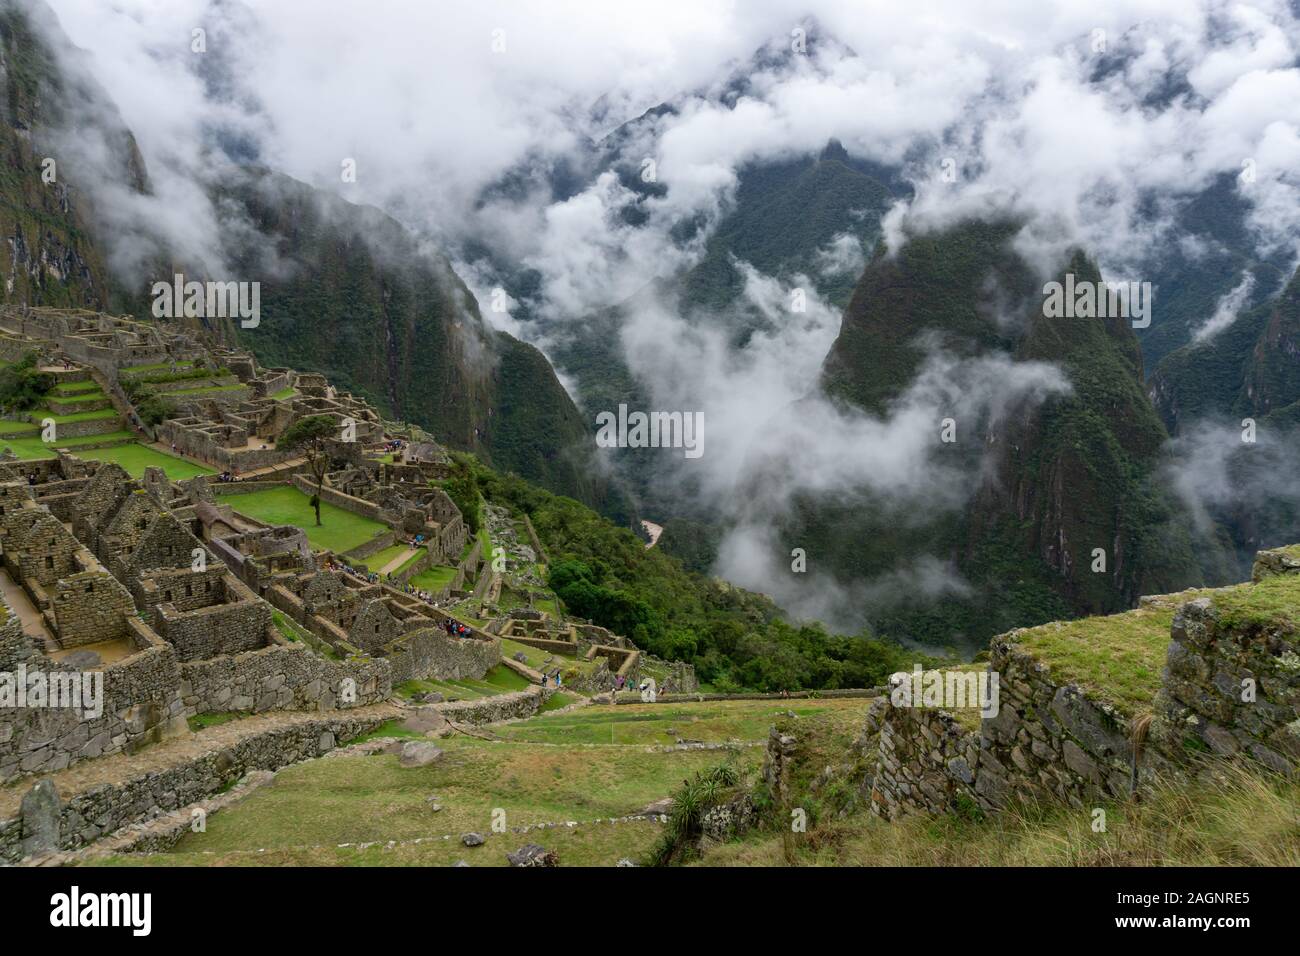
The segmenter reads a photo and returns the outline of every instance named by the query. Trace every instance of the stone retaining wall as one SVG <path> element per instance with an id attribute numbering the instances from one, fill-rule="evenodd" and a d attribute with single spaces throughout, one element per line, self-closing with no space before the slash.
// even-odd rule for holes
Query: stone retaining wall
<path id="1" fill-rule="evenodd" d="M 478 725 L 535 716 L 552 692 L 537 686 L 526 690 L 472 700 L 460 701 L 432 705 L 448 719 L 458 723 Z"/>
<path id="2" fill-rule="evenodd" d="M 202 800 L 253 770 L 274 770 L 297 761 L 317 757 L 333 749 L 340 740 L 348 740 L 373 729 L 387 719 L 388 715 L 351 716 L 342 713 L 250 736 L 226 748 L 216 749 L 176 766 L 144 773 L 122 782 L 102 785 L 73 796 L 55 809 L 57 836 L 51 849 L 73 850 L 120 828 Z M 13 864 L 23 856 L 24 831 L 33 829 L 32 823 L 21 817 L 0 822 L 0 859 Z"/>
<path id="3" fill-rule="evenodd" d="M 387 661 L 362 659 L 340 662 L 326 659 L 302 644 L 287 644 L 215 659 L 189 662 L 181 665 L 181 691 L 185 714 L 189 716 L 206 713 L 247 712 L 259 713 L 276 710 L 323 710 L 363 706 L 383 701 L 392 694 L 392 668 Z M 342 700 L 345 680 L 352 680 L 354 698 L 349 702 Z"/>
<path id="4" fill-rule="evenodd" d="M 322 500 L 352 513 L 386 524 L 381 508 L 373 503 L 339 491 L 327 485 L 320 490 Z M 291 480 L 298 489 L 309 496 L 315 493 L 315 481 L 303 475 L 294 475 Z"/>
<path id="5" fill-rule="evenodd" d="M 897 706 L 886 697 L 871 709 L 866 729 L 868 741 L 875 740 L 879 755 L 872 790 L 872 810 L 891 819 L 912 812 L 944 813 L 967 801 L 991 811 L 1025 798 L 1085 807 L 1107 800 L 1124 799 L 1159 777 L 1175 778 L 1186 772 L 1193 756 L 1204 751 L 1228 759 L 1247 757 L 1255 764 L 1289 775 L 1300 769 L 1300 619 L 1279 611 L 1231 615 L 1209 594 L 1180 603 L 1174 613 L 1163 679 L 1147 712 L 1128 715 L 1077 684 L 1053 679 L 1051 667 L 1016 644 L 1016 631 L 992 640 L 988 668 L 1000 676 L 998 712 L 979 721 L 978 730 L 964 730 L 953 715 L 942 710 Z M 1258 583 L 1274 575 L 1300 573 L 1300 556 L 1285 550 L 1261 553 L 1253 578 Z M 1249 599 L 1241 589 L 1233 589 L 1236 604 Z"/>
<path id="6" fill-rule="evenodd" d="M 385 646 L 386 660 L 392 665 L 392 683 L 397 684 L 414 679 L 480 679 L 501 660 L 501 648 L 499 640 L 487 640 L 454 638 L 438 629 L 426 628 L 412 632 Z"/>
<path id="7" fill-rule="evenodd" d="M 171 647 L 150 632 L 137 618 L 129 618 L 139 649 L 131 656 L 102 668 L 103 688 L 102 715 L 88 717 L 83 710 L 45 707 L 0 708 L 0 783 L 7 783 L 21 776 L 53 772 L 83 760 L 135 749 L 186 731 L 175 656 Z M 47 675 L 75 670 L 35 652 L 17 625 L 13 617 L 0 634 L 0 670 L 16 673 L 18 664 L 25 664 L 28 675 L 39 670 Z"/>

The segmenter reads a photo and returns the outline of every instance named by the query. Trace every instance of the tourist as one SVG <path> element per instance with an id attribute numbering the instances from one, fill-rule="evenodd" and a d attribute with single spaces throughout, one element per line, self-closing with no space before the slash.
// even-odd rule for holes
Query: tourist
<path id="1" fill-rule="evenodd" d="M 544 689 L 547 685 L 547 680 L 548 680 L 547 676 L 544 671 L 541 675 L 541 679 L 540 684 Z"/>

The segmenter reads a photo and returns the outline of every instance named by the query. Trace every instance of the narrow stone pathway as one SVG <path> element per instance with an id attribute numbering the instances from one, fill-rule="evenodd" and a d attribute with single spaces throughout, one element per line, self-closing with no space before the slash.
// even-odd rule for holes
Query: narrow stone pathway
<path id="1" fill-rule="evenodd" d="M 53 640 L 53 636 L 46 626 L 42 615 L 23 589 L 9 574 L 7 570 L 0 568 L 0 593 L 4 601 L 18 618 L 24 632 L 31 637 Z"/>
<path id="2" fill-rule="evenodd" d="M 385 575 L 396 572 L 399 569 L 412 557 L 419 553 L 418 549 L 408 548 L 406 550 L 389 562 L 379 570 L 379 573 Z"/>
<path id="3" fill-rule="evenodd" d="M 74 795 L 103 784 L 122 784 L 129 780 L 186 763 L 211 752 L 227 749 L 247 738 L 275 730 L 342 716 L 386 720 L 401 716 L 402 708 L 392 702 L 336 711 L 281 711 L 242 718 L 149 746 L 134 754 L 119 754 L 83 761 L 44 777 L 51 779 L 64 802 Z M 28 777 L 0 789 L 0 820 L 18 816 L 23 795 L 42 777 Z"/>

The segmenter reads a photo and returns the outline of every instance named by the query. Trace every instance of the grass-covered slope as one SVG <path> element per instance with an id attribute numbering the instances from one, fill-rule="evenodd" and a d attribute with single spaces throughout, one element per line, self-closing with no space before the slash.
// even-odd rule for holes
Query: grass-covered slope
<path id="1" fill-rule="evenodd" d="M 573 499 L 552 494 L 513 476 L 502 476 L 477 465 L 475 477 L 486 498 L 529 516 L 549 558 L 549 582 L 569 611 L 631 638 L 638 646 L 659 657 L 692 662 L 701 680 L 722 690 L 748 688 L 768 691 L 877 686 L 893 671 L 910 665 L 914 657 L 895 643 L 868 636 L 831 634 L 820 623 L 789 623 L 768 599 L 682 568 L 681 563 Z"/>
<path id="2" fill-rule="evenodd" d="M 749 165 L 741 172 L 733 211 L 723 218 L 707 242 L 703 259 L 683 278 L 682 297 L 691 306 L 706 309 L 726 308 L 741 294 L 744 280 L 733 261 L 745 261 L 764 274 L 787 278 L 799 273 L 814 279 L 822 295 L 841 305 L 846 301 L 857 276 L 849 273 L 823 277 L 817 254 L 838 235 L 852 234 L 867 251 L 874 246 L 881 218 L 894 196 L 886 185 L 857 166 L 840 144 L 834 141 L 820 154 L 786 162 Z"/>

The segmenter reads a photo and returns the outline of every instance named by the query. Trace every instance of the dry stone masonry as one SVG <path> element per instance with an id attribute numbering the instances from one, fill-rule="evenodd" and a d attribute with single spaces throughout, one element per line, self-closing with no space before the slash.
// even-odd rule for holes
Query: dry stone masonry
<path id="1" fill-rule="evenodd" d="M 1184 774 L 1200 752 L 1249 761 L 1287 775 L 1298 772 L 1300 759 L 1300 548 L 1260 553 L 1251 583 L 1223 589 L 1146 598 L 1135 612 L 1071 624 L 1093 630 L 1093 639 L 1105 643 L 1098 628 L 1114 629 L 1136 648 L 1163 624 L 1163 639 L 1145 645 L 1161 651 L 1145 701 L 1132 687 L 1116 688 L 1133 675 L 1102 672 L 1090 680 L 1078 675 L 1080 647 L 1059 650 L 1032 638 L 1040 629 L 1010 632 L 992 640 L 988 669 L 999 677 L 1000 702 L 995 715 L 898 705 L 886 694 L 871 706 L 864 743 L 879 755 L 870 787 L 873 811 L 891 820 L 912 813 L 935 814 L 976 807 L 990 812 L 1022 799 L 1041 799 L 1085 808 L 1103 800 L 1124 799 L 1160 776 Z M 1112 659 L 1124 659 L 1118 648 L 1106 648 Z M 1081 632 L 1072 638 L 1086 642 L 1089 634 Z"/>

